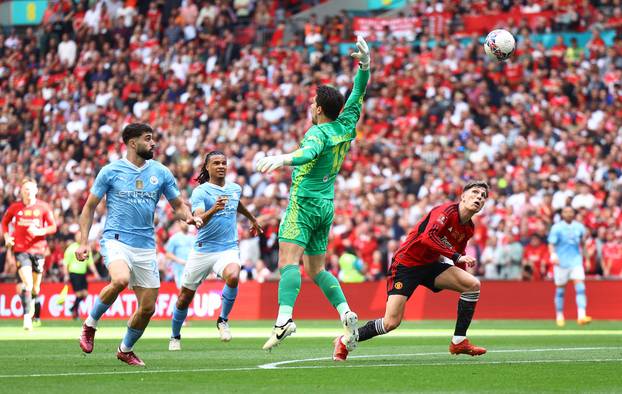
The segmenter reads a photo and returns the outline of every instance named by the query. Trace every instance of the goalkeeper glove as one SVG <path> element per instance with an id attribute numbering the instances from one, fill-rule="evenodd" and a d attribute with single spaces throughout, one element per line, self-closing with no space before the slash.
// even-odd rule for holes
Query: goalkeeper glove
<path id="1" fill-rule="evenodd" d="M 259 160 L 255 168 L 260 172 L 265 173 L 270 172 L 277 169 L 287 165 L 290 165 L 292 161 L 292 154 L 282 154 L 284 155 L 267 156 Z"/>
<path id="2" fill-rule="evenodd" d="M 351 54 L 351 56 L 358 60 L 361 70 L 368 70 L 370 65 L 370 59 L 369 48 L 365 40 L 359 35 L 356 43 L 357 51 Z"/>

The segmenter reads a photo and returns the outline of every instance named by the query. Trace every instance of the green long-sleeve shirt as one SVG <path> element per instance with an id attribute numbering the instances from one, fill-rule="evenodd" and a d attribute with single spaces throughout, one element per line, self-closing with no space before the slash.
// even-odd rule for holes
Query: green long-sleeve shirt
<path id="1" fill-rule="evenodd" d="M 290 193 L 291 197 L 305 197 L 327 199 L 334 199 L 334 182 L 349 149 L 351 141 L 356 138 L 356 125 L 359 119 L 363 100 L 370 73 L 366 70 L 359 69 L 354 79 L 353 89 L 341 113 L 335 121 L 312 126 L 306 133 L 300 144 L 300 148 L 293 157 L 292 164 L 295 168 L 292 174 L 292 185 Z"/>

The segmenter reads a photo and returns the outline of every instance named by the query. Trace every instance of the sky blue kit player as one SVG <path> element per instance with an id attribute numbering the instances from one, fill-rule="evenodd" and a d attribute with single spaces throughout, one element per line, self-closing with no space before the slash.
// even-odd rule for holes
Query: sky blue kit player
<path id="1" fill-rule="evenodd" d="M 127 157 L 104 166 L 97 176 L 80 217 L 81 242 L 75 256 L 82 262 L 89 254 L 88 237 L 96 207 L 105 195 L 107 210 L 106 222 L 101 242 L 102 253 L 111 278 L 110 283 L 100 292 L 82 328 L 79 347 L 86 353 L 92 353 L 95 333 L 98 321 L 114 302 L 121 291 L 128 287 L 134 290 L 138 303 L 137 309 L 128 322 L 126 334 L 117 351 L 117 358 L 130 365 L 144 366 L 144 362 L 133 353 L 133 346 L 143 333 L 153 314 L 160 284 L 156 256 L 154 226 L 155 208 L 160 198 L 163 194 L 174 209 L 176 217 L 198 226 L 202 224 L 200 219 L 193 218 L 189 210 L 179 197 L 179 191 L 172 173 L 165 166 L 152 160 L 155 144 L 151 127 L 145 124 L 133 123 L 123 128 L 122 137 L 127 149 Z"/>
<path id="2" fill-rule="evenodd" d="M 562 209 L 562 220 L 552 225 L 548 238 L 551 261 L 554 265 L 554 280 L 556 287 L 555 303 L 556 309 L 556 322 L 559 327 L 565 326 L 564 307 L 564 300 L 565 286 L 570 279 L 574 282 L 577 308 L 577 322 L 582 325 L 591 322 L 592 318 L 586 315 L 586 309 L 585 276 L 582 251 L 587 232 L 583 224 L 575 220 L 575 210 L 569 206 Z"/>
<path id="3" fill-rule="evenodd" d="M 179 297 L 173 312 L 171 337 L 169 343 L 169 350 L 174 351 L 181 350 L 181 328 L 187 316 L 189 306 L 197 289 L 210 273 L 214 272 L 218 276 L 226 281 L 222 291 L 222 309 L 216 324 L 222 341 L 228 342 L 232 338 L 228 320 L 238 292 L 238 282 L 241 266 L 238 243 L 237 214 L 241 214 L 249 220 L 252 226 L 251 233 L 260 234 L 262 230 L 255 217 L 249 212 L 241 201 L 241 186 L 225 181 L 227 161 L 225 154 L 216 150 L 206 155 L 201 172 L 197 178 L 199 185 L 193 191 L 191 197 L 192 212 L 205 224 L 199 229 L 195 242 L 184 269 Z"/>
<path id="4" fill-rule="evenodd" d="M 172 262 L 172 269 L 175 283 L 178 289 L 181 289 L 181 279 L 184 267 L 188 259 L 189 254 L 193 247 L 195 240 L 195 236 L 189 233 L 187 224 L 180 222 L 180 230 L 172 235 L 167 242 L 165 246 L 166 254 L 167 259 Z"/>

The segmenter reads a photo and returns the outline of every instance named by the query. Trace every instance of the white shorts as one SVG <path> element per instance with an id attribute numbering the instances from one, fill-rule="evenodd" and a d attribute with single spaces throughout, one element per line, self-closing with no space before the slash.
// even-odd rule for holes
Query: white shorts
<path id="1" fill-rule="evenodd" d="M 194 250 L 191 250 L 182 275 L 182 286 L 191 290 L 196 290 L 199 286 L 207 277 L 213 271 L 218 277 L 222 278 L 223 271 L 227 265 L 233 263 L 241 267 L 238 249 L 227 250 L 222 252 L 206 253 L 199 252 Z"/>
<path id="2" fill-rule="evenodd" d="M 102 244 L 102 253 L 106 267 L 113 261 L 121 260 L 126 262 L 130 270 L 129 288 L 131 289 L 135 286 L 146 288 L 160 288 L 160 280 L 158 266 L 156 259 L 156 249 L 149 249 L 135 248 L 115 240 L 107 239 Z"/>
<path id="3" fill-rule="evenodd" d="M 555 264 L 554 269 L 554 282 L 556 286 L 562 286 L 566 285 L 569 280 L 585 280 L 585 274 L 583 266 L 579 266 L 571 268 L 563 268 Z"/>

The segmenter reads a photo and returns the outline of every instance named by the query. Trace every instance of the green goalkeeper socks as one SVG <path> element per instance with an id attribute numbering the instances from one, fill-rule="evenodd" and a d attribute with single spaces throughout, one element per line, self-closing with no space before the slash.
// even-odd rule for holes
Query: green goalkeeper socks
<path id="1" fill-rule="evenodd" d="M 348 310 L 346 299 L 339 283 L 337 279 L 330 273 L 323 270 L 315 276 L 314 282 L 318 285 L 333 307 L 337 308 L 341 316 L 343 311 L 339 310 L 345 308 Z"/>
<path id="2" fill-rule="evenodd" d="M 281 277 L 278 290 L 278 304 L 281 306 L 286 306 L 293 308 L 301 287 L 301 276 L 298 264 L 294 264 L 292 265 L 288 265 L 280 269 Z"/>

